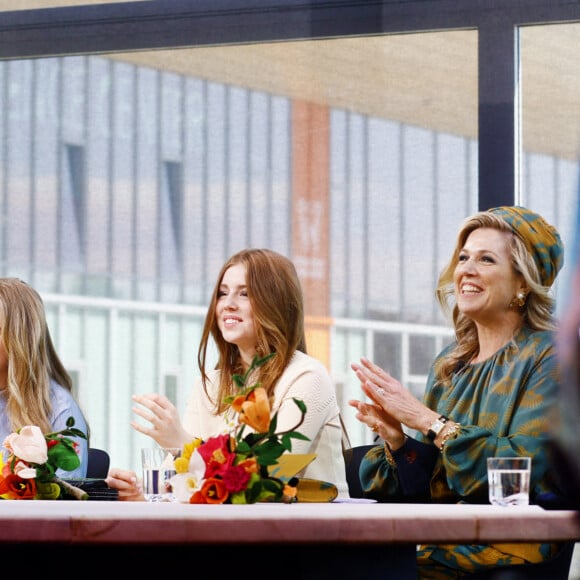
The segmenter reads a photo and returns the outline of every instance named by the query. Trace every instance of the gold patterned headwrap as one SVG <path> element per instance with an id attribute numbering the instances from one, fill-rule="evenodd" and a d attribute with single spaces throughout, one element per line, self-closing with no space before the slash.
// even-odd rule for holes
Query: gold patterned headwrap
<path id="1" fill-rule="evenodd" d="M 546 222 L 542 216 L 521 206 L 504 206 L 489 209 L 488 211 L 498 215 L 510 225 L 515 234 L 521 238 L 530 252 L 537 266 L 542 284 L 548 287 L 552 285 L 564 261 L 564 247 L 558 232 L 553 226 Z"/>

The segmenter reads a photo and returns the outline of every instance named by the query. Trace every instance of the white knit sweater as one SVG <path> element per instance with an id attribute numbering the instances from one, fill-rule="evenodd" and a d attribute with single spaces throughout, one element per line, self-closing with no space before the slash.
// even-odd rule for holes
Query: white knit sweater
<path id="1" fill-rule="evenodd" d="M 342 431 L 335 389 L 331 378 L 322 362 L 297 350 L 275 387 L 272 413 L 278 411 L 278 420 L 277 431 L 288 430 L 295 426 L 300 417 L 300 411 L 292 399 L 297 398 L 305 403 L 307 411 L 303 422 L 297 430 L 310 439 L 309 441 L 292 440 L 292 453 L 316 453 L 316 459 L 297 476 L 316 479 L 333 483 L 337 486 L 340 498 L 348 497 L 348 492 L 342 448 Z M 212 404 L 205 393 L 199 376 L 188 401 L 183 421 L 184 430 L 195 436 L 205 439 L 223 433 L 231 431 L 235 425 L 233 413 L 215 416 Z M 212 400 L 216 397 L 218 371 L 212 371 L 209 375 L 208 389 Z"/>

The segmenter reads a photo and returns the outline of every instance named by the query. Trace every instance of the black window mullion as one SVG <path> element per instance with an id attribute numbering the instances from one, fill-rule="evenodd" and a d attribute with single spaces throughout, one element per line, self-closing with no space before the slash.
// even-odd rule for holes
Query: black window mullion
<path id="1" fill-rule="evenodd" d="M 516 27 L 509 23 L 499 26 L 497 22 L 491 25 L 482 25 L 478 30 L 478 53 L 479 105 L 478 128 L 479 150 L 479 209 L 483 210 L 500 205 L 512 205 L 516 198 L 517 190 L 516 177 L 518 170 L 516 166 L 518 140 L 516 136 L 519 131 L 518 115 L 516 115 Z"/>

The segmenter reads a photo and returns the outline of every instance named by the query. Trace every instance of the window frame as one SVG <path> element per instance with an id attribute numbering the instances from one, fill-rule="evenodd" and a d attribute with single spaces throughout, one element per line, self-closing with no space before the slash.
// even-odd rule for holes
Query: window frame
<path id="1" fill-rule="evenodd" d="M 556 3 L 551 0 L 521 0 L 516 3 L 507 3 L 503 0 L 489 0 L 483 3 L 463 0 L 408 0 L 403 2 L 391 0 L 315 0 L 308 2 L 292 0 L 194 0 L 165 0 L 161 2 L 140 1 L 2 12 L 0 22 L 0 59 L 15 59 L 156 49 L 313 39 L 460 29 L 475 29 L 478 33 L 478 155 L 479 170 L 478 207 L 483 210 L 493 206 L 518 203 L 520 196 L 520 158 L 519 71 L 518 60 L 519 30 L 522 26 L 580 21 L 580 4 L 572 1 Z"/>

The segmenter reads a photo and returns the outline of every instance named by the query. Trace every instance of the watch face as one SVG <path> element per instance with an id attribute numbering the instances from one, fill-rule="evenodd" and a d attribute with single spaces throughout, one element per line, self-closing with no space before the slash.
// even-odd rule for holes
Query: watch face
<path id="1" fill-rule="evenodd" d="M 427 436 L 429 439 L 434 440 L 439 433 L 440 433 L 444 426 L 448 418 L 441 416 L 432 424 L 428 431 Z"/>

